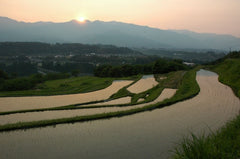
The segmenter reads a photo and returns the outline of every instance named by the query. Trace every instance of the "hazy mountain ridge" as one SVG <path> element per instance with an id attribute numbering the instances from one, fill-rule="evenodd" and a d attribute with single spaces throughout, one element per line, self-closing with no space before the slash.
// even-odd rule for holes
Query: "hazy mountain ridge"
<path id="1" fill-rule="evenodd" d="M 164 30 L 143 26 L 113 21 L 109 22 L 95 21 L 87 21 L 84 23 L 79 23 L 78 21 L 74 20 L 67 22 L 60 23 L 48 22 L 42 22 L 30 23 L 20 22 L 4 17 L 0 17 L 0 41 L 29 41 L 48 42 L 53 43 L 57 42 L 64 43 L 74 43 L 97 44 L 110 44 L 119 46 L 130 47 L 162 48 L 184 48 L 207 49 L 221 49 L 228 50 L 229 48 L 236 49 L 240 49 L 240 39 L 230 35 L 204 34 L 188 31 L 168 30 Z"/>

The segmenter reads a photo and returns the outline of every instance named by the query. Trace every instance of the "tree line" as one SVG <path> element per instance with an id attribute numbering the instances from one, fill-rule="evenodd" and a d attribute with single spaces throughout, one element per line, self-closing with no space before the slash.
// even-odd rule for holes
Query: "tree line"
<path id="1" fill-rule="evenodd" d="M 120 65 L 116 66 L 110 65 L 101 65 L 96 67 L 94 71 L 95 76 L 102 77 L 124 77 L 131 76 L 139 74 L 158 74 L 167 73 L 172 71 L 183 70 L 188 69 L 189 67 L 183 64 L 181 60 L 174 60 L 158 59 L 158 60 L 154 62 L 149 64 L 135 65 Z M 27 90 L 36 88 L 37 85 L 46 81 L 51 80 L 61 79 L 68 78 L 72 76 L 78 76 L 79 71 L 75 70 L 71 71 L 71 75 L 70 73 L 49 73 L 45 75 L 39 74 L 34 74 L 29 76 L 23 77 L 17 77 L 7 73 L 2 70 L 0 70 L 0 91 L 8 91 Z"/>
<path id="2" fill-rule="evenodd" d="M 13 63 L 9 64 L 0 63 L 0 69 L 10 74 L 8 75 L 14 77 L 21 76 L 28 76 L 32 74 L 36 74 L 37 72 L 37 68 L 36 64 L 33 64 L 29 62 L 11 62 Z"/>
<path id="3" fill-rule="evenodd" d="M 140 74 L 161 74 L 171 72 L 171 71 L 184 70 L 189 68 L 187 65 L 183 64 L 181 60 L 173 60 L 159 59 L 153 63 L 141 65 L 121 65 L 117 66 L 107 65 L 101 65 L 95 68 L 94 73 L 95 76 L 102 77 L 123 77 L 135 75 Z"/>
<path id="4" fill-rule="evenodd" d="M 59 62 L 53 63 L 55 62 L 49 61 L 51 62 L 43 62 L 41 67 L 45 69 L 47 69 L 55 71 L 64 73 L 65 72 L 70 72 L 76 70 L 80 71 L 78 72 L 81 73 L 93 73 L 94 67 L 94 65 L 87 63 L 80 63 L 66 62 L 62 64 Z"/>
<path id="5" fill-rule="evenodd" d="M 222 62 L 226 59 L 231 58 L 240 58 L 240 51 L 233 51 L 231 52 L 230 52 L 225 56 L 215 61 L 208 63 L 209 64 L 214 65 L 218 64 Z"/>
<path id="6" fill-rule="evenodd" d="M 37 85 L 46 81 L 51 80 L 61 79 L 68 78 L 71 76 L 69 73 L 49 73 L 45 75 L 39 74 L 34 74 L 30 76 L 24 77 L 13 77 L 5 72 L 1 70 L 0 71 L 0 91 L 12 91 L 27 90 L 35 88 Z"/>
<path id="7" fill-rule="evenodd" d="M 126 47 L 118 47 L 111 45 L 99 45 L 101 44 L 96 45 L 92 45 L 77 43 L 67 43 L 59 44 L 61 43 L 52 44 L 36 42 L 1 42 L 0 45 L 0 55 L 3 56 L 10 56 L 16 55 L 14 56 L 23 55 L 54 55 L 65 54 L 63 55 L 70 54 L 87 54 L 91 53 L 102 54 L 132 54 L 136 55 L 137 54 L 141 54 L 140 52 L 130 49 Z"/>

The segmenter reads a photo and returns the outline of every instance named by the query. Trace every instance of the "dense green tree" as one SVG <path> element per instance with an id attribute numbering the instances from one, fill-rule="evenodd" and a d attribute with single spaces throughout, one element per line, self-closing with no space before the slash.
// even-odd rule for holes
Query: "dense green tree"
<path id="1" fill-rule="evenodd" d="M 9 77 L 7 73 L 2 70 L 0 70 L 0 79 L 8 79 Z"/>
<path id="2" fill-rule="evenodd" d="M 36 65 L 32 64 L 29 62 L 14 62 L 10 65 L 6 66 L 7 65 L 3 66 L 2 64 L 1 69 L 4 69 L 4 71 L 10 74 L 14 74 L 13 73 L 17 74 L 17 76 L 26 76 L 37 73 L 37 69 Z"/>
<path id="3" fill-rule="evenodd" d="M 36 42 L 1 42 L 0 45 L 0 55 L 5 55 L 3 56 L 9 55 L 13 56 L 14 55 L 18 55 L 16 56 L 23 55 L 57 55 L 62 54 L 60 55 L 79 54 L 88 54 L 92 53 L 99 54 L 116 54 L 114 55 L 121 54 L 140 54 L 140 52 L 130 49 L 126 47 L 118 47 L 111 45 L 91 45 L 76 43 L 67 43 L 59 44 L 61 43 L 52 44 Z"/>
<path id="4" fill-rule="evenodd" d="M 161 59 L 157 60 L 154 64 L 153 69 L 153 73 L 155 74 L 160 73 L 164 73 L 168 72 L 167 67 L 167 61 L 163 59 Z"/>
<path id="5" fill-rule="evenodd" d="M 172 60 L 160 59 L 155 62 L 150 64 L 140 65 L 123 65 L 119 66 L 103 65 L 98 66 L 95 70 L 95 76 L 104 77 L 123 77 L 135 75 L 140 74 L 158 74 L 167 73 L 172 71 L 183 70 L 189 68 L 185 65 L 181 63 L 183 62 L 180 60 Z"/>
<path id="6" fill-rule="evenodd" d="M 0 78 L 0 91 L 12 91 L 25 90 L 34 89 L 36 86 L 38 84 L 48 80 L 53 80 L 58 79 L 69 78 L 70 76 L 70 74 L 64 73 L 49 73 L 51 74 L 44 75 L 40 74 L 36 74 L 26 77 L 22 77 L 11 79 L 6 79 Z"/>
<path id="7" fill-rule="evenodd" d="M 72 76 L 77 77 L 79 75 L 80 71 L 78 70 L 72 70 L 71 73 Z"/>

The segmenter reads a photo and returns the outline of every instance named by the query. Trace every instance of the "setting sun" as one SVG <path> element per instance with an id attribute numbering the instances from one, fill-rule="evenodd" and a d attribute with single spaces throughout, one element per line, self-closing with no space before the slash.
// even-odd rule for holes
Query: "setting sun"
<path id="1" fill-rule="evenodd" d="M 77 18 L 78 21 L 83 23 L 84 21 L 85 23 L 85 18 L 84 17 L 81 17 Z"/>

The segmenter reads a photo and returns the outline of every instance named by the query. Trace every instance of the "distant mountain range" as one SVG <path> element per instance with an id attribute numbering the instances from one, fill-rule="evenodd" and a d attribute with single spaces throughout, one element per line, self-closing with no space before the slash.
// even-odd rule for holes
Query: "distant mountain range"
<path id="1" fill-rule="evenodd" d="M 72 43 L 95 44 L 109 44 L 119 46 L 141 48 L 155 48 L 184 49 L 188 48 L 195 49 L 212 49 L 229 50 L 230 48 L 235 49 L 240 49 L 240 38 L 229 35 L 205 34 L 192 32 L 186 30 L 182 31 L 178 30 L 163 30 L 146 26 L 142 26 L 119 22 L 87 21 L 84 23 L 79 23 L 78 21 L 74 20 L 62 23 L 44 22 L 29 23 L 21 22 L 4 17 L 0 17 L 0 42 L 10 41 L 18 42 L 22 41 L 27 42 L 33 41 L 38 42 L 57 43 L 55 42 L 64 43 Z"/>

